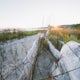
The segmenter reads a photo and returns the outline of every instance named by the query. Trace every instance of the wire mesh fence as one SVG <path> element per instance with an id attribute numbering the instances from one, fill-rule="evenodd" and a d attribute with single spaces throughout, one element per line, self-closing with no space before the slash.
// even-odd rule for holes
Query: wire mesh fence
<path id="1" fill-rule="evenodd" d="M 25 80 L 25 79 L 29 80 L 30 76 L 32 71 L 31 71 L 36 57 L 38 48 L 39 34 L 36 39 L 33 43 L 32 47 L 30 49 L 27 53 L 26 55 L 26 51 L 27 50 L 23 51 L 24 49 L 21 48 L 26 47 L 22 45 L 18 46 L 16 45 L 19 44 L 19 43 L 9 45 L 3 45 L 1 46 L 0 44 L 0 80 Z M 21 50 L 18 49 L 19 46 Z M 22 56 L 21 54 L 22 52 Z"/>
<path id="2" fill-rule="evenodd" d="M 17 45 L 17 43 L 14 47 L 14 50 L 13 47 L 10 46 L 10 49 L 9 47 L 7 51 L 5 47 L 6 46 L 0 46 L 0 80 L 31 80 L 30 75 L 31 77 L 32 72 L 32 68 L 35 62 L 34 58 L 35 59 L 36 58 L 38 47 L 38 40 L 36 40 L 33 45 L 31 49 L 29 50 L 27 56 L 25 51 L 24 59 L 18 57 L 19 55 L 16 47 Z M 63 69 L 62 65 L 61 67 L 62 63 L 60 66 L 59 62 L 61 58 L 61 56 L 57 64 L 56 61 L 54 65 L 56 67 L 52 70 L 54 71 L 49 72 L 47 71 L 46 74 L 46 76 L 44 76 L 43 71 L 45 70 L 41 70 L 39 65 L 37 61 L 36 63 L 36 67 L 40 75 L 41 76 L 43 76 L 37 80 L 49 80 L 54 79 L 52 80 L 57 80 L 57 77 L 62 76 L 62 77 L 67 74 L 68 74 L 67 76 L 69 77 L 69 74 L 74 71 L 79 70 L 80 70 L 80 67 L 79 66 L 73 69 L 69 70 Z M 54 72 L 58 67 L 62 68 L 59 70 L 62 72 L 56 75 L 55 73 L 54 75 L 50 72 Z M 70 50 L 74 54 L 79 58 L 78 54 L 77 56 L 75 51 L 74 53 L 74 50 L 68 45 L 67 45 Z M 44 50 L 46 53 L 46 54 L 50 54 L 48 51 Z M 50 64 L 48 66 L 50 69 L 52 65 Z M 49 57 L 49 59 L 51 58 L 47 55 L 45 56 Z M 6 54 L 6 51 L 8 55 L 4 55 Z M 45 69 L 49 70 L 48 69 L 48 68 Z M 66 64 L 65 67 L 66 69 Z M 34 52 L 34 56 L 33 54 Z"/>

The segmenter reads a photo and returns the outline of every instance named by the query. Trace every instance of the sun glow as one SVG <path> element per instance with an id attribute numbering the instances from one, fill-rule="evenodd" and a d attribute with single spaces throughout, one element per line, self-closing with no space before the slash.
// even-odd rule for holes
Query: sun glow
<path id="1" fill-rule="evenodd" d="M 54 26 L 54 28 L 58 28 L 58 26 Z"/>

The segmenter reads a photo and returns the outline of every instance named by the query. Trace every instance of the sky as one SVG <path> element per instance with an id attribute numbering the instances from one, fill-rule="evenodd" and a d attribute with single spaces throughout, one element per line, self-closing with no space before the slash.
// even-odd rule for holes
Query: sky
<path id="1" fill-rule="evenodd" d="M 5 28 L 31 28 L 44 27 L 50 25 L 48 24 L 55 25 L 70 24 L 75 24 L 80 22 L 80 0 L 0 0 L 0 29 Z"/>

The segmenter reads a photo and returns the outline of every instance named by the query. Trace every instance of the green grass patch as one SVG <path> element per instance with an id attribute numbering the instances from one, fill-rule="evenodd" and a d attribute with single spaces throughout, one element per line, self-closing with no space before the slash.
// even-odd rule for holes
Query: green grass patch
<path id="1" fill-rule="evenodd" d="M 72 28 L 80 29 L 80 24 L 74 24 L 73 23 Z"/>
<path id="2" fill-rule="evenodd" d="M 47 40 L 44 39 L 46 38 L 40 38 L 39 40 L 39 44 L 38 51 L 39 53 L 45 49 L 49 50 L 49 46 Z"/>
<path id="3" fill-rule="evenodd" d="M 62 42 L 66 43 L 72 40 L 72 41 L 76 41 L 76 42 L 80 43 L 80 30 L 78 29 L 66 29 L 62 28 L 64 29 L 60 29 L 56 30 L 56 29 L 51 30 L 51 31 L 48 36 L 48 38 L 52 43 L 55 47 L 55 49 L 56 47 L 59 51 L 61 48 L 63 44 L 59 41 L 64 41 Z"/>
<path id="4" fill-rule="evenodd" d="M 17 30 L 19 31 L 13 30 L 13 32 L 11 32 L 8 28 L 7 30 L 3 30 L 0 34 L 0 43 L 3 43 L 9 41 L 7 40 L 19 39 L 24 38 L 22 37 L 34 35 L 40 32 L 44 32 L 40 30 L 32 31 L 21 31 Z"/>
<path id="5" fill-rule="evenodd" d="M 59 29 L 57 30 L 52 30 L 50 33 L 50 35 L 57 36 L 59 40 L 66 42 L 65 43 L 72 40 L 78 42 L 80 42 L 80 30 L 78 29 L 64 29 L 64 28 L 60 30 Z M 54 38 L 55 38 L 55 37 L 54 36 Z"/>
<path id="6" fill-rule="evenodd" d="M 58 36 L 50 33 L 48 36 L 48 38 L 52 43 L 55 47 L 56 48 L 59 50 L 61 49 L 62 45 L 59 41 L 60 39 Z"/>

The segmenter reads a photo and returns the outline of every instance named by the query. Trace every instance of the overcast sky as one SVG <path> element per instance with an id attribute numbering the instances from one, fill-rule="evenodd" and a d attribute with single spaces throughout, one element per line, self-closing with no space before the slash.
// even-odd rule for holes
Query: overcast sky
<path id="1" fill-rule="evenodd" d="M 20 28 L 28 28 L 46 26 L 49 24 L 56 25 L 64 24 L 68 24 L 79 23 L 80 21 L 80 0 L 0 0 L 0 28 L 11 28 L 15 27 Z"/>

